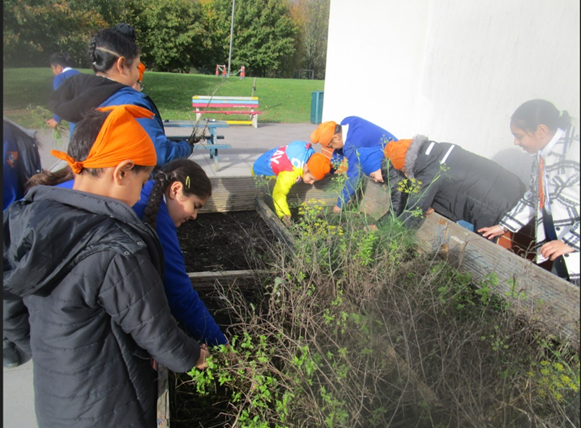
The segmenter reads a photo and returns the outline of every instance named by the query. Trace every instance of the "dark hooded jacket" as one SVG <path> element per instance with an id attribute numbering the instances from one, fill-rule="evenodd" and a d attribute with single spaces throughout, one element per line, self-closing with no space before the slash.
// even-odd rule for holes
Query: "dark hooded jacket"
<path id="1" fill-rule="evenodd" d="M 130 207 L 116 200 L 73 190 L 53 187 L 39 186 L 32 189 L 22 201 L 15 202 L 4 214 L 3 225 L 4 255 L 4 334 L 33 358 L 34 366 L 35 405 L 39 427 L 156 427 L 156 374 L 152 367 L 150 356 L 173 371 L 182 372 L 189 370 L 196 364 L 200 353 L 199 345 L 181 330 L 171 316 L 160 275 L 163 269 L 162 249 L 153 229 L 141 221 Z"/>
<path id="2" fill-rule="evenodd" d="M 405 194 L 398 211 L 401 219 L 408 223 L 413 223 L 412 211 L 420 208 L 423 214 L 431 207 L 440 214 L 454 221 L 463 220 L 473 224 L 476 231 L 481 228 L 496 225 L 505 214 L 512 209 L 523 195 L 526 189 L 525 185 L 517 176 L 503 168 L 495 162 L 465 150 L 458 146 L 448 143 L 436 143 L 423 136 L 415 136 L 405 156 L 405 167 L 409 178 L 421 181 L 418 192 Z"/>

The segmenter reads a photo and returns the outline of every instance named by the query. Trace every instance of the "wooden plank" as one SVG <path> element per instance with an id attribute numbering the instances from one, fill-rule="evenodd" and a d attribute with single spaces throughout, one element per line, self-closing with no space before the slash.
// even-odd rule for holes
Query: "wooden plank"
<path id="1" fill-rule="evenodd" d="M 170 413 L 169 396 L 168 373 L 168 369 L 157 362 L 157 371 L 158 375 L 157 382 L 157 388 L 158 392 L 157 397 L 157 428 L 170 428 Z"/>
<path id="2" fill-rule="evenodd" d="M 294 239 L 280 219 L 276 215 L 270 206 L 267 205 L 263 198 L 263 194 L 256 197 L 256 209 L 263 219 L 269 226 L 277 238 L 291 248 L 293 248 L 295 243 Z"/>
<path id="3" fill-rule="evenodd" d="M 249 114 L 253 115 L 260 114 L 264 113 L 260 111 L 252 111 L 248 110 L 244 111 L 237 110 L 239 111 L 216 111 L 212 110 L 204 111 L 197 111 L 196 109 L 195 113 L 200 114 L 227 114 L 225 115 L 232 114 Z M 237 106 L 232 106 L 235 107 L 239 107 Z"/>
<path id="4" fill-rule="evenodd" d="M 250 97 L 246 97 L 240 96 L 241 97 L 235 96 L 209 96 L 197 95 L 192 97 L 192 99 L 207 99 L 226 100 L 230 99 L 239 100 L 257 100 L 260 98 L 252 96 Z"/>
<path id="5" fill-rule="evenodd" d="M 247 176 L 223 177 L 211 177 L 212 187 L 212 195 L 200 212 L 252 211 L 256 210 L 256 204 L 255 200 L 259 193 L 265 193 L 264 188 L 257 188 L 254 176 Z M 317 199 L 323 201 L 323 205 L 330 206 L 334 205 L 339 195 L 337 191 L 332 191 L 328 190 L 331 178 L 330 176 L 320 181 L 316 181 L 314 185 L 310 185 L 303 183 L 297 183 L 291 189 L 287 197 L 289 204 L 298 203 L 302 203 L 310 199 Z M 271 194 L 274 187 L 275 179 L 269 181 L 268 185 L 270 194 Z M 265 200 L 268 204 L 270 198 L 267 193 Z"/>
<path id="6" fill-rule="evenodd" d="M 429 253 L 437 253 L 450 264 L 456 267 L 462 272 L 470 273 L 475 280 L 481 280 L 491 273 L 495 273 L 498 279 L 497 293 L 510 301 L 511 307 L 531 320 L 541 322 L 557 334 L 564 343 L 568 341 L 578 348 L 579 336 L 580 292 L 579 288 L 549 272 L 533 263 L 451 221 L 436 213 L 432 213 L 423 220 L 416 234 L 420 250 Z"/>
<path id="7" fill-rule="evenodd" d="M 374 221 L 376 221 L 388 212 L 391 201 L 388 186 L 384 183 L 377 183 L 368 177 L 365 177 L 368 179 L 364 181 L 364 190 L 362 203 L 360 205 L 360 211 L 370 217 Z"/>

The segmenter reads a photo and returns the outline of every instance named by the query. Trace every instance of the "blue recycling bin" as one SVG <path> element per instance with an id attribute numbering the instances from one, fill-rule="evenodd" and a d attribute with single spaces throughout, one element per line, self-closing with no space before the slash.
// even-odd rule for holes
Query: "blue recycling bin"
<path id="1" fill-rule="evenodd" d="M 311 123 L 316 124 L 320 124 L 322 121 L 322 115 L 323 105 L 324 91 L 312 91 L 311 108 L 311 114 L 310 119 Z"/>

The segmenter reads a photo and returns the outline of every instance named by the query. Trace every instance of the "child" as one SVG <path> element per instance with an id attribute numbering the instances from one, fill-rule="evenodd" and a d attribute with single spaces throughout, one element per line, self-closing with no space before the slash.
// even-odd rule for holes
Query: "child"
<path id="1" fill-rule="evenodd" d="M 53 80 L 53 90 L 56 90 L 64 80 L 76 74 L 81 73 L 77 70 L 73 69 L 74 63 L 73 59 L 70 54 L 59 52 L 51 55 L 50 60 L 50 64 L 52 71 L 55 76 Z M 56 128 L 61 122 L 61 118 L 55 114 L 51 119 L 47 120 L 46 124 L 52 128 Z"/>
<path id="2" fill-rule="evenodd" d="M 273 199 L 277 215 L 285 222 L 290 221 L 291 213 L 288 206 L 287 195 L 294 184 L 302 180 L 307 184 L 312 184 L 316 181 L 324 178 L 331 170 L 331 164 L 329 159 L 323 155 L 314 151 L 309 143 L 301 141 L 294 141 L 288 145 L 272 149 L 259 157 L 255 162 L 251 171 L 252 175 L 272 177 L 276 177 L 276 182 L 273 192 Z"/>
<path id="3" fill-rule="evenodd" d="M 411 139 L 388 142 L 381 154 L 390 162 L 384 162 L 383 170 L 375 170 L 371 175 L 378 181 L 382 181 L 388 165 L 401 172 L 408 178 L 417 180 L 416 190 L 402 196 L 400 206 L 393 210 L 403 221 L 411 223 L 413 219 L 412 212 L 419 208 L 422 214 L 426 214 L 431 208 L 440 214 L 456 222 L 462 220 L 474 225 L 475 229 L 494 224 L 516 204 L 525 191 L 525 186 L 517 176 L 504 169 L 495 162 L 465 150 L 458 146 L 448 143 L 437 143 L 420 134 Z M 370 150 L 365 148 L 360 151 Z"/>
<path id="4" fill-rule="evenodd" d="M 85 112 L 97 107 L 131 104 L 146 108 L 155 114 L 154 120 L 138 119 L 152 140 L 156 150 L 158 167 L 176 158 L 187 158 L 192 154 L 193 146 L 186 141 L 171 141 L 165 134 L 161 116 L 150 98 L 133 88 L 139 78 L 140 54 L 132 27 L 126 24 L 120 24 L 114 28 L 102 30 L 95 35 L 91 41 L 89 51 L 92 64 L 95 75 L 81 74 L 67 79 L 52 95 L 49 101 L 50 109 L 71 123 L 71 135 L 75 124 Z"/>
<path id="5" fill-rule="evenodd" d="M 177 227 L 189 220 L 197 218 L 197 213 L 211 196 L 212 187 L 209 179 L 199 164 L 187 159 L 177 159 L 163 166 L 155 174 L 155 180 L 150 180 L 142 190 L 140 201 L 133 207 L 139 217 L 155 228 L 162 245 L 165 261 L 163 280 L 166 293 L 172 313 L 177 320 L 182 323 L 197 340 L 213 345 L 227 345 L 228 341 L 193 288 L 185 267 L 184 257 L 177 236 Z"/>
<path id="6" fill-rule="evenodd" d="M 311 135 L 311 141 L 314 143 L 320 143 L 323 147 L 334 149 L 335 153 L 332 160 L 334 165 L 341 163 L 343 157 L 347 157 L 347 177 L 341 194 L 333 210 L 336 213 L 340 213 L 343 206 L 347 204 L 355 192 L 361 178 L 361 170 L 357 154 L 357 149 L 361 147 L 366 147 L 381 146 L 389 141 L 398 139 L 387 131 L 380 127 L 364 119 L 354 116 L 347 117 L 339 124 L 333 121 L 323 122 Z"/>
<path id="7" fill-rule="evenodd" d="M 4 216 L 4 333 L 34 359 L 35 408 L 39 427 L 156 426 L 156 375 L 149 357 L 174 371 L 183 372 L 203 365 L 208 354 L 204 345 L 200 346 L 180 329 L 171 315 L 160 277 L 163 267 L 163 257 L 158 238 L 150 227 L 146 227 L 130 207 L 139 200 L 142 186 L 146 184 L 156 162 L 155 149 L 149 137 L 135 119 L 152 118 L 152 113 L 138 106 L 122 105 L 91 112 L 77 126 L 66 153 L 51 151 L 56 156 L 67 161 L 75 175 L 73 189 L 39 186 L 30 189 L 23 200 L 13 203 Z"/>
<path id="8" fill-rule="evenodd" d="M 479 232 L 490 239 L 509 231 L 516 232 L 535 217 L 537 250 L 537 263 L 541 263 L 549 259 L 553 262 L 552 267 L 553 273 L 579 286 L 580 270 L 579 241 L 580 172 L 579 163 L 579 138 L 566 111 L 560 113 L 552 103 L 541 99 L 526 101 L 511 116 L 510 129 L 515 138 L 514 144 L 521 147 L 529 153 L 536 155 L 529 189 L 512 210 L 508 213 L 494 226 L 482 228 Z"/>

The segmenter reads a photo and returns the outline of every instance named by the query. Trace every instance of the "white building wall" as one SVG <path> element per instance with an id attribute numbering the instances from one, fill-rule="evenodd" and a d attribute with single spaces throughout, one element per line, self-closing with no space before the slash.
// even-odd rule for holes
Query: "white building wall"
<path id="1" fill-rule="evenodd" d="M 518 106 L 529 99 L 542 98 L 552 101 L 559 110 L 567 110 L 575 119 L 580 117 L 580 6 L 577 0 L 331 0 L 327 65 L 324 93 L 323 120 L 341 121 L 344 116 L 358 115 L 378 124 L 400 138 L 409 138 L 417 134 L 423 134 L 437 141 L 454 142 L 471 151 L 496 160 L 528 181 L 530 158 L 514 147 L 509 128 L 510 116 Z"/>

